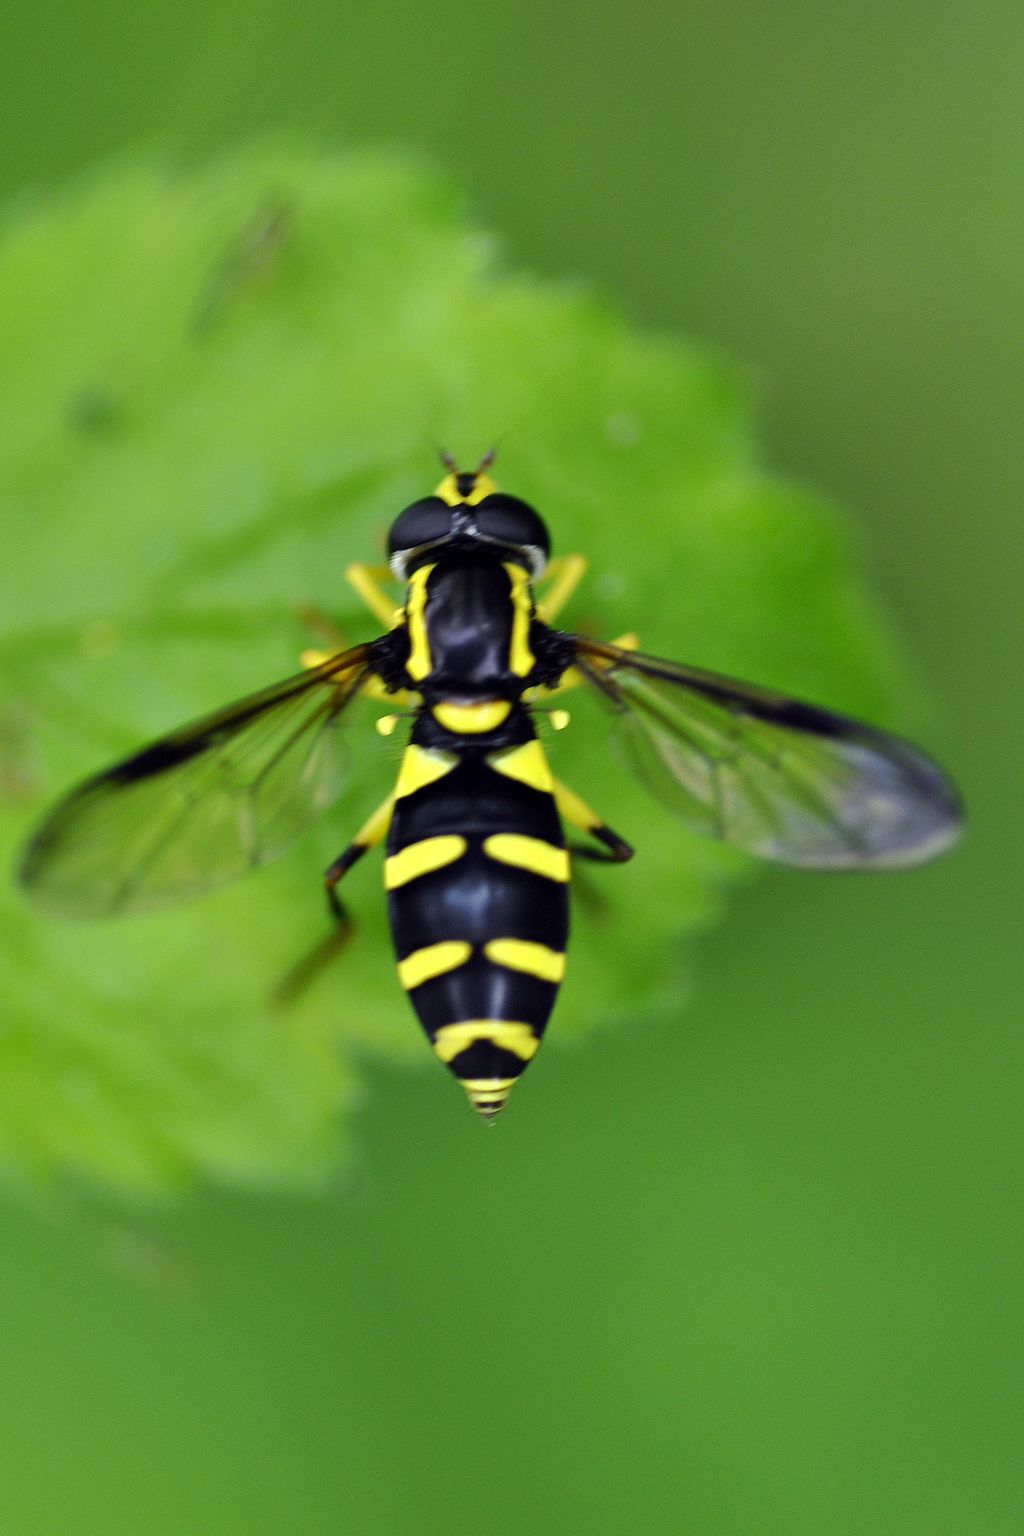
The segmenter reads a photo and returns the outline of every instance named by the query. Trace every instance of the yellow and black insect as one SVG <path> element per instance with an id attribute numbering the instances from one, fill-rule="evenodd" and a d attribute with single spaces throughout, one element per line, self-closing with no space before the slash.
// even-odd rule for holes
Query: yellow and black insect
<path id="1" fill-rule="evenodd" d="M 450 1067 L 479 1113 L 491 1119 L 538 1048 L 565 972 L 571 856 L 624 862 L 634 850 L 553 775 L 534 727 L 533 708 L 562 690 L 585 684 L 610 709 L 635 766 L 656 795 L 689 826 L 767 859 L 818 869 L 894 868 L 923 863 L 953 843 L 962 821 L 955 789 L 934 762 L 902 740 L 811 705 L 720 676 L 638 654 L 629 643 L 607 644 L 550 627 L 586 568 L 578 554 L 550 562 L 547 528 L 533 507 L 496 489 L 487 457 L 475 472 L 459 472 L 450 459 L 436 492 L 404 509 L 389 531 L 390 567 L 351 566 L 347 578 L 387 630 L 380 639 L 330 654 L 306 653 L 304 672 L 165 737 L 69 793 L 46 818 L 25 851 L 20 880 L 37 901 L 68 916 L 102 916 L 150 910 L 212 888 L 276 857 L 346 786 L 337 751 L 338 725 L 361 691 L 395 696 L 410 706 L 413 723 L 394 790 L 325 873 L 326 891 L 341 937 L 349 925 L 336 885 L 363 853 L 386 840 L 383 870 L 399 976 L 438 1058 Z M 398 612 L 380 583 L 392 576 L 406 585 Z M 588 836 L 590 845 L 566 845 L 565 824 Z"/>

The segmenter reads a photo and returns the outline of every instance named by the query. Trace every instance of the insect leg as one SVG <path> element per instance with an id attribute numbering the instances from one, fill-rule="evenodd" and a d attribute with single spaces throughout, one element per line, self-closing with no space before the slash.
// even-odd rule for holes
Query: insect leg
<path id="1" fill-rule="evenodd" d="M 583 556 L 576 553 L 555 558 L 548 566 L 544 575 L 551 583 L 537 604 L 538 617 L 544 622 L 550 623 L 565 604 L 586 572 L 588 560 Z"/>
<path id="2" fill-rule="evenodd" d="M 393 793 L 377 809 L 324 874 L 324 887 L 329 909 L 335 924 L 334 930 L 312 947 L 288 972 L 274 990 L 271 1001 L 278 1007 L 288 1006 L 306 989 L 328 963 L 341 953 L 354 933 L 354 922 L 335 889 L 342 878 L 364 854 L 383 840 L 389 829 L 395 798 Z"/>
<path id="3" fill-rule="evenodd" d="M 390 629 L 394 627 L 402 611 L 381 587 L 380 583 L 394 579 L 389 566 L 371 566 L 355 562 L 346 568 L 346 578 L 357 594 L 375 616 Z"/>
<path id="4" fill-rule="evenodd" d="M 393 579 L 389 566 L 370 566 L 355 562 L 346 568 L 346 579 L 377 619 L 390 629 L 400 622 L 402 611 L 381 587 L 381 582 Z M 389 694 L 379 678 L 370 675 L 363 683 L 363 696 L 405 704 L 409 701 L 406 694 Z M 330 639 L 340 637 L 340 631 L 313 610 L 306 610 L 306 617 L 313 620 L 313 626 Z M 301 658 L 303 666 L 317 666 L 331 653 L 305 651 Z"/>
<path id="5" fill-rule="evenodd" d="M 306 648 L 300 654 L 301 665 L 308 669 L 316 669 L 349 646 L 350 642 L 333 620 L 314 605 L 304 604 L 297 608 L 297 614 L 301 621 L 326 645 L 326 649 L 316 648 Z M 363 697 L 383 700 L 404 705 L 409 697 L 404 694 L 389 694 L 378 677 L 371 675 L 364 679 L 361 690 Z"/>
<path id="6" fill-rule="evenodd" d="M 570 852 L 579 857 L 601 862 L 625 862 L 632 858 L 635 851 L 633 847 L 606 825 L 575 792 L 556 780 L 554 784 L 554 796 L 559 813 L 568 823 L 601 843 L 603 847 L 599 849 L 584 845 L 570 844 Z"/>
<path id="7" fill-rule="evenodd" d="M 336 894 L 335 888 L 342 877 L 362 856 L 386 837 L 391 821 L 396 794 L 392 793 L 380 805 L 359 831 L 345 850 L 329 867 L 324 876 L 325 888 L 332 912 L 336 915 L 343 910 Z"/>
<path id="8" fill-rule="evenodd" d="M 295 613 L 298 618 L 321 642 L 325 649 L 311 649 L 303 651 L 301 658 L 303 666 L 312 668 L 321 664 L 331 656 L 347 648 L 350 642 L 344 633 L 332 618 L 315 605 L 304 603 L 296 606 Z"/>

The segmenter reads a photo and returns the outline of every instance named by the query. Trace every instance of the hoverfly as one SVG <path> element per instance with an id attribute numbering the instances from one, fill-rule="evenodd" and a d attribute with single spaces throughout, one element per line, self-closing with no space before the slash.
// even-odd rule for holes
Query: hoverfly
<path id="1" fill-rule="evenodd" d="M 397 697 L 410 704 L 412 724 L 394 789 L 327 870 L 324 884 L 340 937 L 349 927 L 336 887 L 356 861 L 379 843 L 398 973 L 436 1055 L 451 1069 L 482 1116 L 493 1119 L 538 1048 L 565 972 L 571 856 L 616 862 L 630 859 L 632 847 L 553 774 L 533 723 L 536 704 L 577 685 L 593 691 L 610 711 L 633 764 L 658 798 L 691 828 L 767 859 L 811 869 L 897 868 L 920 864 L 951 846 L 962 823 L 956 791 L 937 765 L 914 747 L 869 726 L 751 685 L 636 652 L 630 637 L 612 645 L 551 627 L 587 566 L 578 554 L 551 561 L 548 529 L 533 507 L 496 489 L 489 454 L 476 471 L 462 472 L 444 455 L 446 473 L 434 493 L 404 508 L 389 530 L 389 566 L 350 566 L 347 578 L 386 630 L 378 640 L 329 653 L 306 653 L 303 672 L 168 735 L 73 790 L 51 811 L 25 849 L 19 878 L 34 900 L 65 915 L 96 916 L 148 911 L 213 888 L 275 858 L 345 788 L 335 746 L 353 699 L 364 693 Z M 397 614 L 381 583 L 392 577 L 406 586 Z M 566 844 L 566 825 L 589 840 Z"/>

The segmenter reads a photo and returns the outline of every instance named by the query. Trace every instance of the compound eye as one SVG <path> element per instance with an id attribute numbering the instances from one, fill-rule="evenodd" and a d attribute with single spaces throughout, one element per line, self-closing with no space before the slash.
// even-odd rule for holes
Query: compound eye
<path id="1" fill-rule="evenodd" d="M 388 542 L 389 557 L 447 537 L 451 529 L 451 510 L 445 502 L 437 497 L 428 497 L 413 503 L 400 514 L 391 527 Z"/>
<path id="2" fill-rule="evenodd" d="M 550 539 L 544 522 L 531 506 L 516 498 L 499 492 L 484 498 L 475 508 L 476 523 L 480 534 L 489 539 L 514 546 L 539 548 L 546 558 L 550 551 Z"/>

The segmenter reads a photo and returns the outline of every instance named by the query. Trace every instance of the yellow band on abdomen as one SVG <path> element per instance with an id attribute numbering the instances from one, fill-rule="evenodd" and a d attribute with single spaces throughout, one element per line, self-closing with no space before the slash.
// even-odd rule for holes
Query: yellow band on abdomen
<path id="1" fill-rule="evenodd" d="M 564 978 L 566 963 L 566 954 L 554 950 L 544 944 L 512 938 L 489 940 L 484 946 L 484 954 L 492 962 L 533 976 L 545 981 L 556 983 Z"/>
<path id="2" fill-rule="evenodd" d="M 525 869 L 546 879 L 567 883 L 570 877 L 569 858 L 566 850 L 536 838 L 514 833 L 498 833 L 486 838 L 483 845 L 484 851 L 491 858 L 506 864 Z"/>
<path id="3" fill-rule="evenodd" d="M 472 946 L 464 941 L 444 941 L 418 950 L 399 962 L 397 967 L 400 981 L 405 989 L 410 990 L 433 978 L 461 966 L 472 956 Z"/>
<path id="4" fill-rule="evenodd" d="M 478 1041 L 488 1041 L 525 1061 L 529 1061 L 538 1049 L 539 1041 L 531 1025 L 519 1022 L 487 1020 L 470 1020 L 442 1026 L 433 1039 L 433 1049 L 442 1062 L 448 1063 L 465 1050 Z"/>
<path id="5" fill-rule="evenodd" d="M 462 1078 L 460 1082 L 467 1093 L 471 1106 L 487 1119 L 491 1119 L 503 1108 L 516 1081 L 516 1078 L 470 1079 Z"/>
<path id="6" fill-rule="evenodd" d="M 544 793 L 551 793 L 555 786 L 544 751 L 539 741 L 534 739 L 514 748 L 488 755 L 487 761 L 494 770 Z"/>
<path id="7" fill-rule="evenodd" d="M 465 838 L 451 833 L 420 840 L 386 858 L 384 865 L 384 883 L 387 890 L 397 889 L 411 881 L 445 866 L 460 858 L 466 852 L 467 844 Z"/>
<path id="8" fill-rule="evenodd" d="M 424 748 L 414 744 L 405 747 L 394 795 L 399 799 L 411 794 L 443 777 L 457 765 L 459 759 L 455 754 L 432 748 Z"/>

